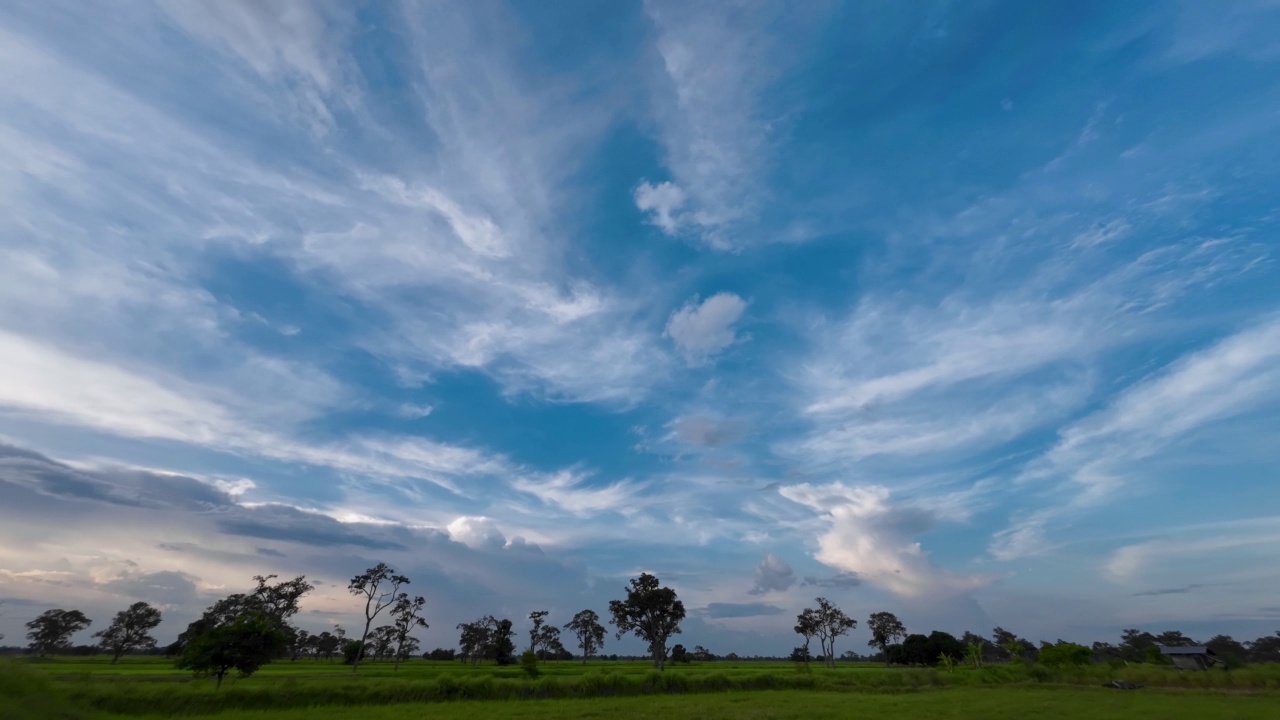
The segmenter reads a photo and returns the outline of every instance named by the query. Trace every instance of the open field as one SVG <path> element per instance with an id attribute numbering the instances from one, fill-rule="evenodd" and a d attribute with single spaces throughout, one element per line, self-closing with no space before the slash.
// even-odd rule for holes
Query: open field
<path id="1" fill-rule="evenodd" d="M 946 671 L 855 665 L 799 671 L 792 663 L 722 662 L 673 667 L 660 675 L 644 662 L 543 663 L 543 676 L 530 681 L 519 668 L 414 660 L 395 671 L 390 663 L 368 663 L 355 677 L 344 664 L 308 660 L 275 662 L 250 678 L 228 680 L 218 692 L 208 680 L 194 680 L 162 658 L 127 658 L 113 666 L 103 658 L 61 658 L 45 661 L 0 664 L 0 720 L 32 720 L 59 717 L 94 720 L 175 717 L 245 718 L 264 720 L 323 720 L 351 717 L 354 710 L 365 720 L 421 718 L 596 718 L 619 717 L 745 718 L 884 717 L 989 718 L 1040 717 L 1073 718 L 1280 718 L 1280 666 L 1260 666 L 1231 672 L 1181 673 L 1162 667 L 1135 666 L 1119 669 L 1097 666 L 1066 673 L 1049 673 L 1040 667 L 1004 666 Z M 1126 693 L 1097 687 L 1117 676 L 1149 687 Z"/>

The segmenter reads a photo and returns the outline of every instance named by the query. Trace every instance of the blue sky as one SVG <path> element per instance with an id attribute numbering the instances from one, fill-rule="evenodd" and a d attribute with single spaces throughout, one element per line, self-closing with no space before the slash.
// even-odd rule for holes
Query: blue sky
<path id="1" fill-rule="evenodd" d="M 1258 637 L 1279 625 L 1280 443 L 1280 9 L 1274 2 L 1190 3 L 293 3 L 223 0 L 118 4 L 30 2 L 0 4 L 0 555 L 1 632 L 18 639 L 23 621 L 48 606 L 79 606 L 98 619 L 140 598 L 163 605 L 168 638 L 213 598 L 243 588 L 254 573 L 305 573 L 321 582 L 302 618 L 312 630 L 354 619 L 345 579 L 381 559 L 407 572 L 431 605 L 424 645 L 452 645 L 454 624 L 486 612 L 518 618 L 544 608 L 560 623 L 585 606 L 601 611 L 636 572 L 655 571 L 691 608 L 683 641 L 746 653 L 788 652 L 794 613 L 824 594 L 858 617 L 892 609 L 914 630 L 985 631 L 998 624 L 1034 639 L 1114 639 L 1122 626 Z"/>

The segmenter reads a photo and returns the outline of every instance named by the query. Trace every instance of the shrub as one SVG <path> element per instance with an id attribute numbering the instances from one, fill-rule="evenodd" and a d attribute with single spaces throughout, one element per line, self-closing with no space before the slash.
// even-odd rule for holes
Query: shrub
<path id="1" fill-rule="evenodd" d="M 1045 666 L 1052 667 L 1084 666 L 1089 664 L 1092 656 L 1090 648 L 1074 643 L 1061 643 L 1061 644 L 1045 646 L 1040 650 L 1039 662 Z"/>
<path id="2" fill-rule="evenodd" d="M 529 678 L 536 678 L 540 676 L 541 672 L 539 668 L 537 654 L 531 650 L 527 650 L 522 655 L 520 661 L 521 668 Z"/>

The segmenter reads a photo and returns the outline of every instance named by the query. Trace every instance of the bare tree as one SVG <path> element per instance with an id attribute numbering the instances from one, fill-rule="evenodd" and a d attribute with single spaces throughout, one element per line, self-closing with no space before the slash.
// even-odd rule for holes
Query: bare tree
<path id="1" fill-rule="evenodd" d="M 362 649 L 368 639 L 373 620 L 385 609 L 393 604 L 398 597 L 400 589 L 403 585 L 409 584 L 409 578 L 398 574 L 384 562 L 379 564 L 352 578 L 348 587 L 350 593 L 355 596 L 362 596 L 366 598 L 364 613 L 366 621 L 359 643 Z M 353 663 L 353 673 L 358 670 L 361 653 L 357 653 Z"/>

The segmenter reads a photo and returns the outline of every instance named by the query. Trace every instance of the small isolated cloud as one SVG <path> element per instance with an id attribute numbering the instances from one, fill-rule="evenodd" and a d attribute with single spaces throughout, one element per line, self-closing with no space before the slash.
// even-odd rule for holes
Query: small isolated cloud
<path id="1" fill-rule="evenodd" d="M 819 549 L 814 558 L 826 565 L 857 576 L 901 596 L 914 597 L 962 593 L 988 584 L 991 578 L 974 575 L 963 575 L 937 567 L 913 538 L 932 528 L 935 517 L 923 509 L 891 505 L 889 489 L 878 486 L 848 486 L 841 483 L 814 485 L 806 483 L 780 488 L 779 492 L 783 497 L 819 512 L 829 523 L 826 532 L 818 538 Z"/>
<path id="2" fill-rule="evenodd" d="M 863 580 L 856 573 L 850 572 L 843 572 L 829 577 L 805 576 L 801 583 L 801 587 L 813 587 L 835 589 L 848 589 L 860 586 Z"/>
<path id="3" fill-rule="evenodd" d="M 701 609 L 700 613 L 706 617 L 721 619 L 753 617 L 781 614 L 785 612 L 782 608 L 766 603 L 716 603 L 711 603 L 705 608 Z"/>
<path id="4" fill-rule="evenodd" d="M 678 346 L 688 363 L 693 365 L 703 364 L 738 340 L 734 325 L 741 317 L 748 303 L 734 293 L 721 292 L 700 303 L 694 298 L 670 316 L 664 335 L 670 338 Z"/>
<path id="5" fill-rule="evenodd" d="M 795 582 L 795 575 L 791 566 L 784 559 L 772 553 L 768 553 L 756 568 L 755 577 L 755 583 L 748 594 L 755 595 L 761 595 L 774 591 L 784 591 L 790 588 Z"/>
<path id="6" fill-rule="evenodd" d="M 637 209 L 648 214 L 649 221 L 668 235 L 676 234 L 680 223 L 677 217 L 677 213 L 686 201 L 685 193 L 680 187 L 670 182 L 662 182 L 656 185 L 645 182 L 640 183 L 633 195 Z"/>
<path id="7" fill-rule="evenodd" d="M 429 404 L 419 404 L 405 403 L 400 406 L 397 413 L 402 417 L 408 419 L 420 419 L 429 416 L 434 410 L 433 406 Z"/>
<path id="8" fill-rule="evenodd" d="M 493 519 L 481 516 L 462 516 L 449 523 L 447 530 L 452 540 L 474 548 L 497 548 L 505 545 L 506 539 Z"/>

